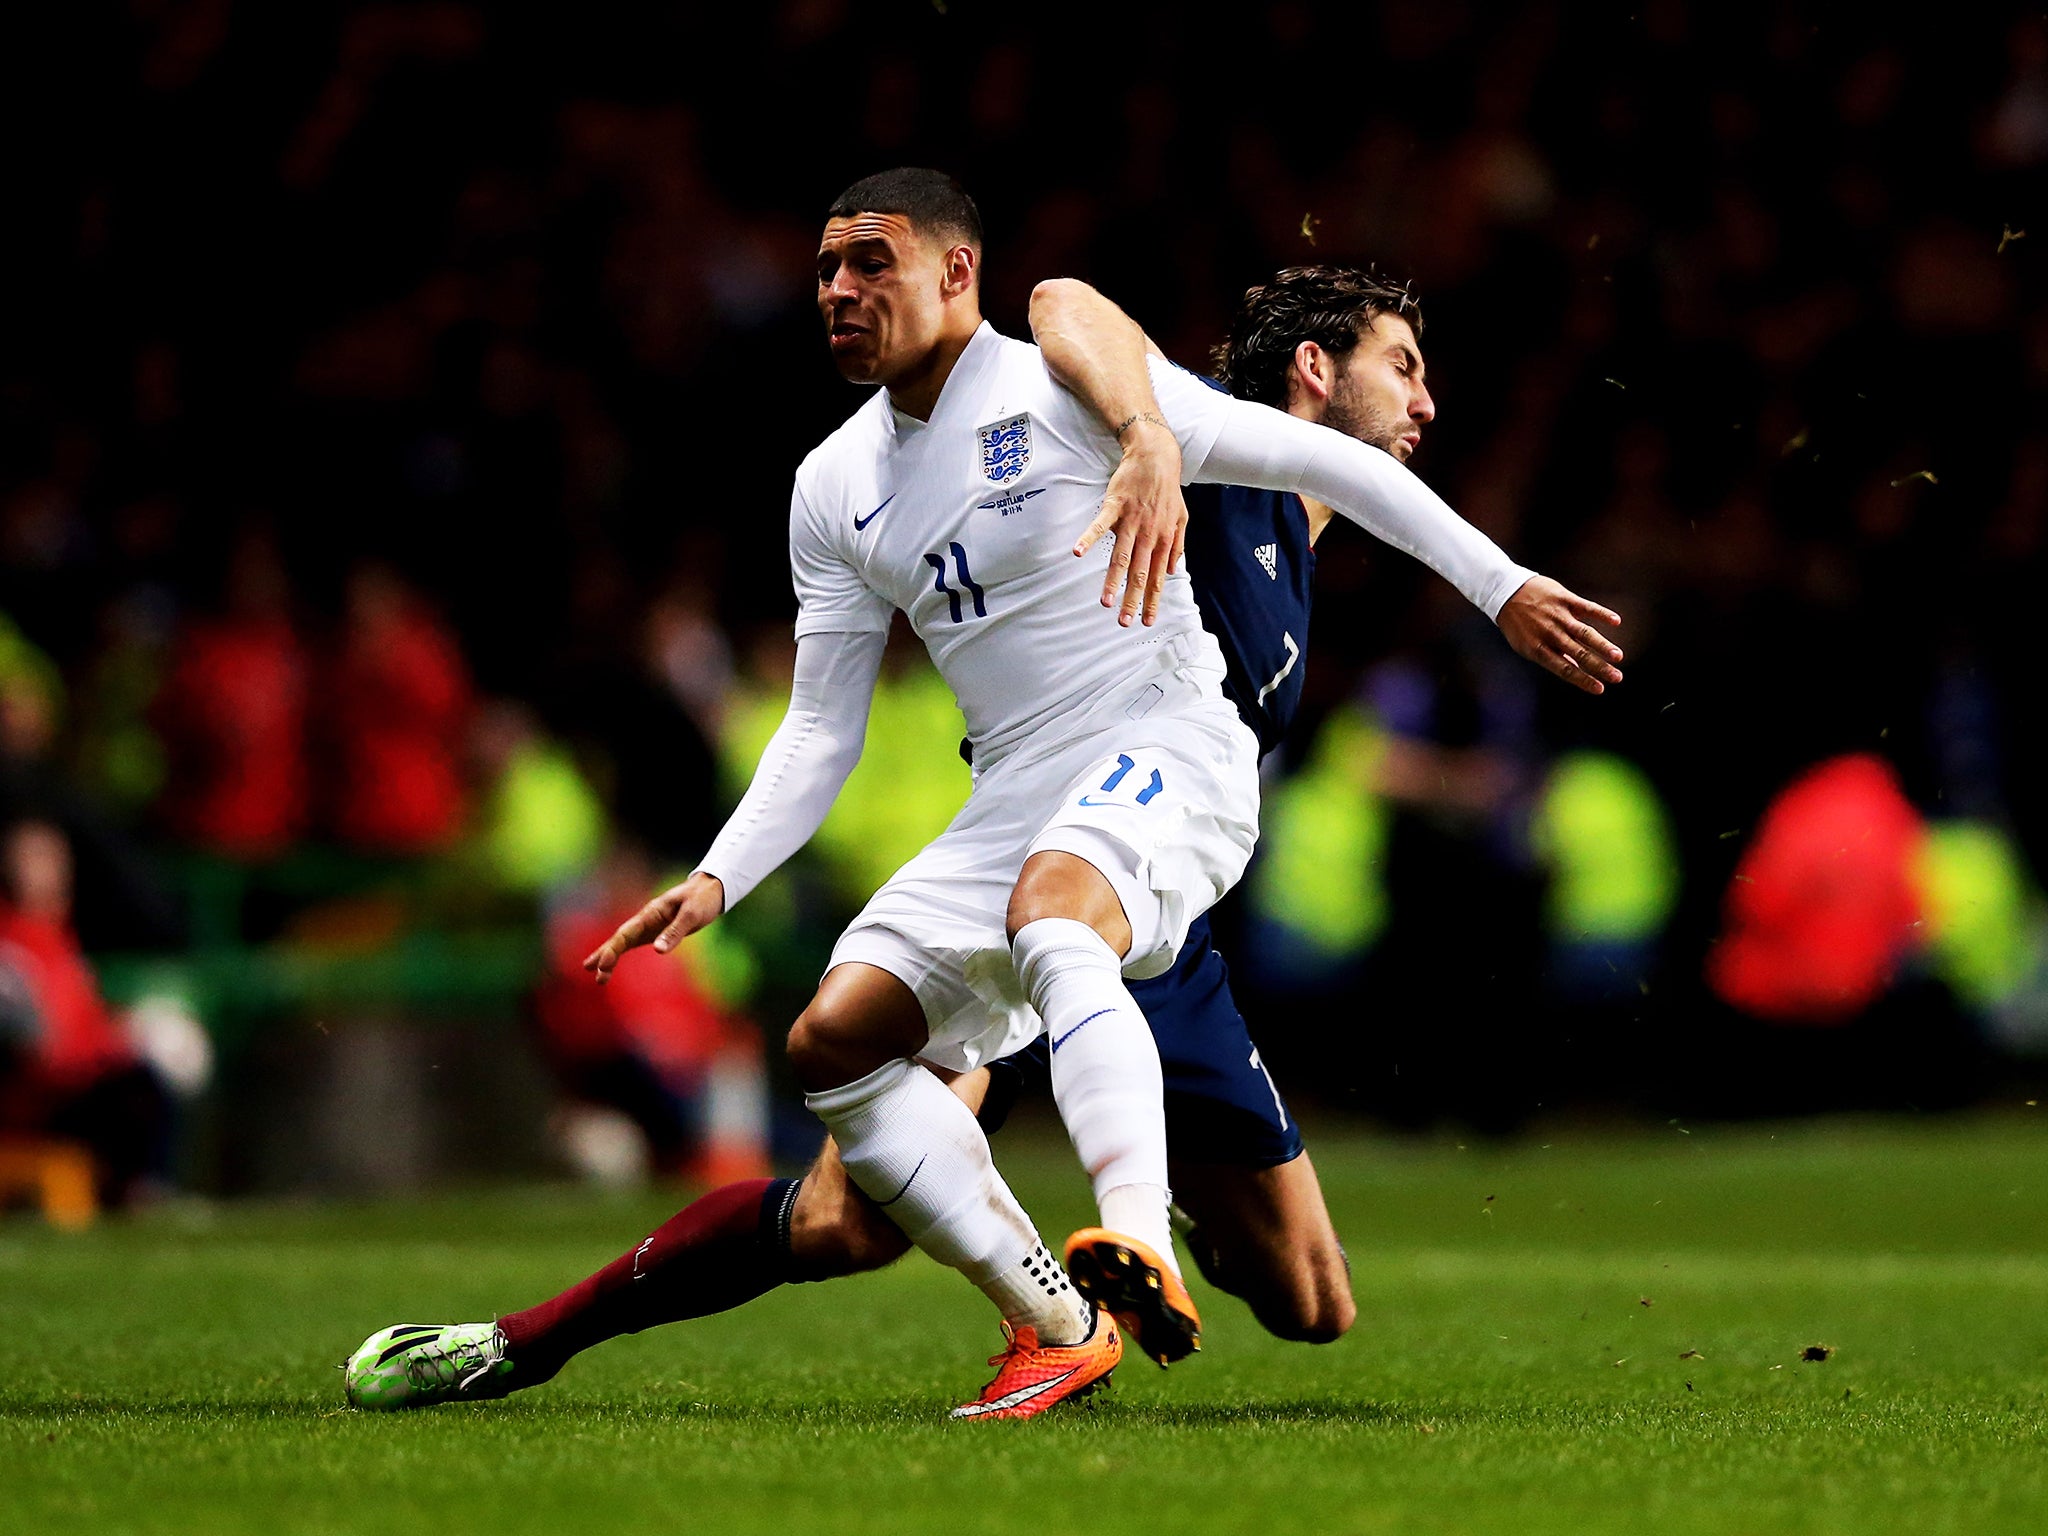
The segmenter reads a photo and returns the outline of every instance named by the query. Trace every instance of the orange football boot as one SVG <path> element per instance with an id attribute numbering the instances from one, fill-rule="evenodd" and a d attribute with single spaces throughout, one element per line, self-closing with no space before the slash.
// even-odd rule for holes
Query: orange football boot
<path id="1" fill-rule="evenodd" d="M 1020 1419 L 1034 1416 L 1064 1401 L 1074 1401 L 1107 1384 L 1107 1379 L 1122 1357 L 1122 1340 L 1108 1313 L 1097 1307 L 1092 1331 L 1080 1342 L 1062 1346 L 1040 1346 L 1034 1328 L 1002 1325 L 1009 1346 L 988 1362 L 999 1370 L 977 1400 L 952 1409 L 950 1417 L 957 1419 Z"/>
<path id="2" fill-rule="evenodd" d="M 1137 1350 L 1163 1367 L 1200 1349 L 1201 1322 L 1194 1304 L 1180 1277 L 1148 1245 L 1128 1236 L 1098 1227 L 1077 1230 L 1065 1244 L 1065 1266 L 1077 1290 L 1099 1308 L 1110 1313 L 1130 1336 Z"/>

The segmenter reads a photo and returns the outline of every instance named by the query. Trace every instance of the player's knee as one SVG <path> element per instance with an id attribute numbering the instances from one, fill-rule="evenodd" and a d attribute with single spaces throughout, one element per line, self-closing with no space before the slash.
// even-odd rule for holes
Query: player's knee
<path id="1" fill-rule="evenodd" d="M 1346 1280 L 1325 1278 L 1325 1282 L 1302 1288 L 1287 1300 L 1286 1315 L 1272 1331 L 1294 1343 L 1333 1343 L 1351 1331 L 1358 1318 L 1358 1307 L 1352 1298 L 1352 1287 Z"/>
<path id="2" fill-rule="evenodd" d="M 1341 1267 L 1321 1266 L 1262 1299 L 1264 1303 L 1255 1307 L 1268 1331 L 1285 1341 L 1318 1344 L 1332 1343 L 1348 1332 L 1357 1318 L 1348 1278 Z"/>
<path id="3" fill-rule="evenodd" d="M 1067 918 L 1085 923 L 1122 955 L 1130 946 L 1129 924 L 1113 886 L 1092 864 L 1072 854 L 1048 850 L 1033 855 L 1027 860 L 1012 891 L 1006 913 L 1006 932 L 1013 943 L 1024 926 L 1044 918 Z"/>
<path id="4" fill-rule="evenodd" d="M 916 1056 L 928 1039 L 924 1013 L 912 989 L 880 968 L 858 964 L 834 966 L 789 1032 L 786 1050 L 797 1081 L 806 1092 L 819 1092 L 855 1083 L 890 1063 Z"/>
<path id="5" fill-rule="evenodd" d="M 1058 908 L 1052 883 L 1033 874 L 1038 865 L 1036 860 L 1027 863 L 1011 893 L 1006 913 L 1006 931 L 1008 939 L 1014 943 L 1020 931 L 1030 923 L 1045 917 L 1068 915 Z"/>
<path id="6" fill-rule="evenodd" d="M 1293 1341 L 1311 1344 L 1332 1343 L 1344 1336 L 1356 1321 L 1356 1307 L 1347 1291 L 1340 1295 L 1319 1297 L 1308 1306 L 1296 1312 L 1291 1333 L 1285 1335 Z"/>
<path id="7" fill-rule="evenodd" d="M 858 1080 L 888 1060 L 868 1049 L 863 1034 L 854 1021 L 821 1000 L 814 1000 L 791 1026 L 786 1045 L 790 1065 L 799 1084 L 808 1092 L 837 1088 Z"/>

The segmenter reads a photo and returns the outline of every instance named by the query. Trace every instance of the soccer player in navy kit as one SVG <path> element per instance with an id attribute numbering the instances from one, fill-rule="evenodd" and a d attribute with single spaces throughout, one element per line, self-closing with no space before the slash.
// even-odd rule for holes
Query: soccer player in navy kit
<path id="1" fill-rule="evenodd" d="M 1176 1201 L 1194 1223 L 1183 1239 L 1210 1282 L 1242 1296 L 1268 1330 L 1283 1338 L 1326 1343 L 1349 1329 L 1355 1314 L 1344 1257 L 1299 1132 L 1236 1007 L 1205 915 L 1170 973 L 1131 986 L 1161 1049 Z M 1419 349 L 1422 314 L 1411 293 L 1357 267 L 1290 268 L 1245 295 L 1217 363 L 1220 388 L 1321 422 L 1407 460 L 1434 414 Z M 1236 486 L 1186 486 L 1185 555 L 1206 626 L 1218 639 L 1229 670 L 1225 690 L 1266 753 L 1282 742 L 1302 697 L 1317 538 L 1333 514 L 1294 495 Z M 1083 283 L 1042 283 L 1033 295 L 1032 326 L 1055 372 L 1103 354 L 1124 318 Z M 1042 1045 L 996 1067 L 988 1124 L 1003 1100 L 1043 1082 Z M 1152 571 L 1133 565 L 1125 594 L 1141 602 Z M 1062 378 L 1088 399 L 1085 377 Z"/>
<path id="2" fill-rule="evenodd" d="M 1183 1240 L 1211 1283 L 1244 1299 L 1268 1331 L 1293 1341 L 1326 1342 L 1348 1330 L 1355 1315 L 1345 1260 L 1300 1135 L 1239 1014 L 1205 917 L 1196 925 L 1171 972 L 1130 986 L 1158 1043 L 1164 1072 L 1172 1182 L 1177 1204 L 1194 1223 Z M 1301 699 L 1317 541 L 1333 509 L 1298 495 L 1236 486 L 1178 485 L 1178 464 L 1158 464 L 1147 492 L 1159 506 L 1150 538 L 1119 535 L 1125 621 L 1137 614 L 1181 539 L 1205 626 L 1217 637 L 1229 671 L 1224 689 L 1266 753 L 1281 744 Z M 1327 265 L 1287 269 L 1243 295 L 1228 343 L 1217 349 L 1218 388 L 1321 424 L 1408 460 L 1435 413 L 1419 346 L 1423 320 L 1413 292 L 1362 268 Z M 1123 313 L 1084 283 L 1057 280 L 1039 285 L 1031 300 L 1033 331 L 1055 375 L 1114 424 L 1145 405 L 1139 353 L 1150 344 Z M 1619 617 L 1537 576 L 1502 609 L 1497 622 L 1516 650 L 1588 693 L 1620 679 L 1619 654 L 1586 620 L 1619 623 Z M 1043 1042 L 996 1068 L 985 1124 L 1020 1090 L 1043 1079 Z M 1575 610 L 1579 627 L 1556 635 L 1546 603 Z M 1175 503 L 1185 496 L 1184 533 Z"/>
<path id="3" fill-rule="evenodd" d="M 376 1364 L 407 1369 L 376 1407 L 498 1396 L 551 1378 L 572 1355 L 611 1336 L 734 1307 L 781 1284 L 879 1268 L 908 1249 L 906 1237 L 854 1189 L 830 1147 L 802 1180 L 751 1181 L 710 1192 L 625 1255 L 548 1302 L 490 1324 L 419 1330 Z M 1297 1128 L 1253 1047 L 1204 924 L 1165 975 L 1134 985 L 1164 1060 L 1175 1197 L 1195 1223 L 1189 1246 L 1214 1283 L 1245 1298 L 1266 1328 L 1284 1338 L 1323 1342 L 1342 1335 L 1354 1318 L 1345 1263 Z M 1435 410 L 1423 383 L 1418 311 L 1410 294 L 1353 268 L 1292 269 L 1247 295 L 1221 368 L 1232 390 L 1331 426 L 1406 460 Z M 1265 750 L 1277 743 L 1301 697 L 1314 541 L 1331 510 L 1291 494 L 1193 486 L 1186 549 L 1204 618 L 1226 656 L 1229 696 Z M 1149 409 L 1142 332 L 1085 284 L 1053 282 L 1034 294 L 1032 321 L 1052 371 L 1113 428 Z M 1105 604 L 1122 591 L 1127 622 L 1152 600 L 1180 539 L 1182 495 L 1170 433 L 1157 432 L 1162 458 L 1129 457 L 1104 504 L 1107 521 L 1121 499 L 1148 517 L 1121 523 Z M 1585 621 L 1617 617 L 1537 577 L 1498 616 L 1511 645 L 1592 693 L 1618 677 L 1619 654 Z M 1012 1061 L 957 1077 L 954 1091 L 997 1124 L 1033 1065 Z"/>

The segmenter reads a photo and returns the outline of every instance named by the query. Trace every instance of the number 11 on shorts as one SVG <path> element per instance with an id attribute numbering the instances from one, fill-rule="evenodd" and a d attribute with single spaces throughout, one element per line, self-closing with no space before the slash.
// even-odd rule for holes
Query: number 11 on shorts
<path id="1" fill-rule="evenodd" d="M 1105 780 L 1097 793 L 1112 795 L 1116 793 L 1136 767 L 1134 760 L 1126 754 L 1119 753 L 1117 760 L 1118 766 Z M 1135 803 L 1141 807 L 1146 805 L 1164 789 L 1163 779 L 1158 769 L 1150 772 L 1150 781 L 1133 796 Z M 1111 800 L 1098 800 L 1085 793 L 1078 802 L 1083 808 L 1116 803 Z"/>

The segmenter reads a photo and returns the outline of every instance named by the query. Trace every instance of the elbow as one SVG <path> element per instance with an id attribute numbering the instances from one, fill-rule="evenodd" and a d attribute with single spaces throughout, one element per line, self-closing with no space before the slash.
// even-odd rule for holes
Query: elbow
<path id="1" fill-rule="evenodd" d="M 1034 336 L 1041 337 L 1049 330 L 1056 329 L 1071 315 L 1073 306 L 1095 291 L 1080 279 L 1052 278 L 1041 281 L 1035 285 L 1030 296 L 1028 315 Z"/>

